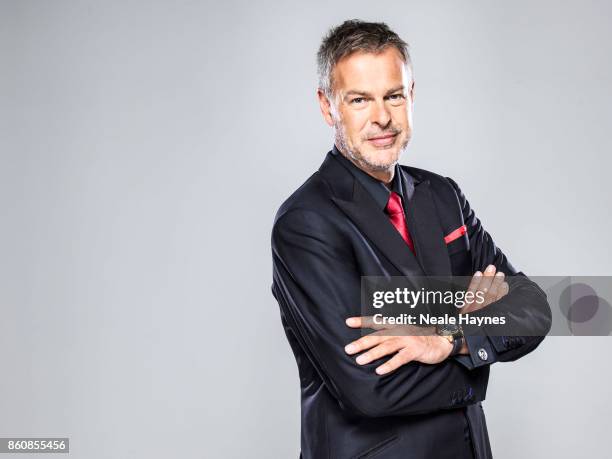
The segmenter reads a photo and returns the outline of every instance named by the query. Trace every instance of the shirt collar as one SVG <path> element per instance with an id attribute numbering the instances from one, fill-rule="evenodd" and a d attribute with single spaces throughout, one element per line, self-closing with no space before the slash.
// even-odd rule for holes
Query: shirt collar
<path id="1" fill-rule="evenodd" d="M 380 209 L 384 211 L 388 202 L 392 190 L 404 199 L 402 182 L 398 165 L 395 166 L 395 171 L 390 190 L 383 182 L 371 176 L 357 166 L 343 155 L 334 144 L 332 153 L 337 160 L 345 167 L 349 170 L 352 174 L 373 198 Z"/>

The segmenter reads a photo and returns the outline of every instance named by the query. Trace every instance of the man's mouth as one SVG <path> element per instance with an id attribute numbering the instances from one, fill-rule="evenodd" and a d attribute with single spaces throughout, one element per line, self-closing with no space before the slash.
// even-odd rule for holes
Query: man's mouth
<path id="1" fill-rule="evenodd" d="M 398 133 L 387 133 L 389 134 L 384 134 L 368 138 L 368 141 L 372 143 L 375 147 L 384 147 L 389 146 L 393 144 Z"/>

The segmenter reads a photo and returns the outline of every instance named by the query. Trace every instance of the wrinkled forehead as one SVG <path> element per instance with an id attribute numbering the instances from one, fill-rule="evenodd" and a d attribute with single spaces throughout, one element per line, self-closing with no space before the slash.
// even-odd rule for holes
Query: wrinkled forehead
<path id="1" fill-rule="evenodd" d="M 385 92 L 394 87 L 402 86 L 408 88 L 412 80 L 412 71 L 409 65 L 404 62 L 400 53 L 395 48 L 389 47 L 379 53 L 359 51 L 344 57 L 337 62 L 331 74 L 332 92 L 338 92 L 357 91 L 374 93 Z"/>

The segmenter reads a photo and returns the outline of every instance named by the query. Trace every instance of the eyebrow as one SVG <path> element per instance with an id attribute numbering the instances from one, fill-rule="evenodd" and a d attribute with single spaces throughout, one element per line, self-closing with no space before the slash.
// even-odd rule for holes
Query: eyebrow
<path id="1" fill-rule="evenodd" d="M 364 96 L 368 97 L 372 95 L 368 92 L 366 91 L 356 90 L 348 90 L 345 96 L 348 97 L 352 95 Z M 401 90 L 405 89 L 406 88 L 403 85 L 396 87 L 387 91 L 385 95 L 387 96 Z"/>

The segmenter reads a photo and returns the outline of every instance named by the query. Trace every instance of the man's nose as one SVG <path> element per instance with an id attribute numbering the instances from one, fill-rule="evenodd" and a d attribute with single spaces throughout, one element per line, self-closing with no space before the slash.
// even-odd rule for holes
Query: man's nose
<path id="1" fill-rule="evenodd" d="M 378 124 L 381 128 L 385 128 L 390 123 L 391 117 L 387 107 L 384 100 L 382 101 L 376 101 L 373 105 L 372 103 L 371 123 Z"/>

